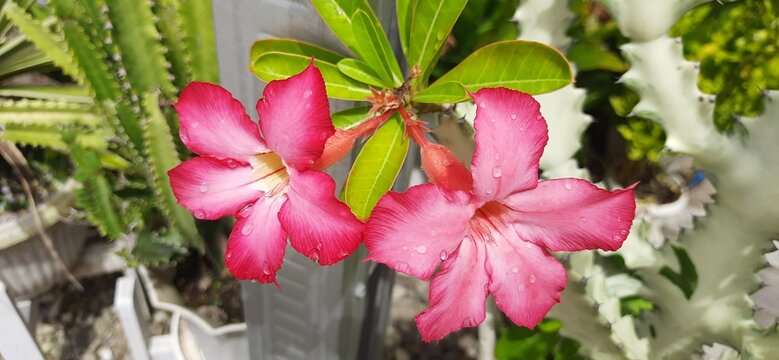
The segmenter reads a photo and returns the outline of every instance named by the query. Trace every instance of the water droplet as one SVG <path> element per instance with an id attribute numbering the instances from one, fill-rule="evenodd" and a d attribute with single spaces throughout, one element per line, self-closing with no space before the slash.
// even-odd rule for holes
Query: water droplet
<path id="1" fill-rule="evenodd" d="M 337 7 L 337 12 L 339 15 L 343 15 L 344 12 L 343 11 L 340 7 L 338 9 Z"/>
<path id="2" fill-rule="evenodd" d="M 199 122 L 195 122 L 193 123 L 192 123 L 191 127 L 194 128 L 198 128 L 200 126 Z"/>
<path id="3" fill-rule="evenodd" d="M 318 241 L 316 245 L 316 249 L 317 251 L 321 251 L 323 247 L 323 243 L 320 241 Z"/>
<path id="4" fill-rule="evenodd" d="M 180 137 L 183 143 L 187 144 L 189 142 L 189 138 L 187 130 L 185 128 L 181 128 L 180 131 Z"/>
<path id="5" fill-rule="evenodd" d="M 340 216 L 343 217 L 348 217 L 350 213 L 348 210 L 340 210 L 339 213 Z"/>
<path id="6" fill-rule="evenodd" d="M 512 267 L 511 272 L 515 274 L 517 274 L 519 271 L 518 267 L 514 266 L 516 267 Z"/>
<path id="7" fill-rule="evenodd" d="M 394 265 L 395 270 L 401 272 L 405 273 L 409 272 L 410 267 L 408 263 L 404 262 L 400 261 L 402 262 L 396 262 Z"/>
<path id="8" fill-rule="evenodd" d="M 529 281 L 532 285 L 533 282 L 534 284 L 536 280 L 536 276 L 533 274 L 532 273 L 529 277 Z"/>
<path id="9" fill-rule="evenodd" d="M 205 213 L 203 210 L 196 210 L 194 214 L 195 217 L 199 219 L 201 219 L 205 218 L 206 214 Z"/>
<path id="10" fill-rule="evenodd" d="M 524 284 L 520 284 L 518 288 L 520 291 L 524 291 L 525 287 L 525 285 Z"/>
<path id="11" fill-rule="evenodd" d="M 517 118 L 517 114 L 511 114 L 510 117 L 512 120 L 516 120 Z"/>
<path id="12" fill-rule="evenodd" d="M 206 183 L 204 182 L 200 184 L 199 189 L 200 192 L 203 193 L 207 192 L 209 189 L 209 185 Z"/>
<path id="13" fill-rule="evenodd" d="M 500 156 L 497 152 L 495 155 L 494 153 L 494 159 L 496 160 L 500 160 Z"/>
<path id="14" fill-rule="evenodd" d="M 439 258 L 443 261 L 447 259 L 448 257 L 448 253 L 444 250 L 442 250 L 439 255 Z"/>
<path id="15" fill-rule="evenodd" d="M 501 177 L 503 173 L 501 167 L 497 166 L 493 168 L 492 173 L 493 177 L 496 178 L 496 179 Z"/>
<path id="16" fill-rule="evenodd" d="M 308 98 L 312 95 L 312 91 L 310 90 L 306 90 L 303 95 L 303 99 Z"/>
<path id="17" fill-rule="evenodd" d="M 487 188 L 486 190 L 486 194 L 492 194 L 493 190 L 491 188 Z"/>
<path id="18" fill-rule="evenodd" d="M 473 239 L 468 235 L 467 235 L 463 237 L 463 241 L 470 241 Z"/>
<path id="19" fill-rule="evenodd" d="M 621 229 L 620 232 L 621 235 L 626 235 L 628 233 L 627 230 L 623 229 Z"/>
<path id="20" fill-rule="evenodd" d="M 236 161 L 232 159 L 228 159 L 226 163 L 229 168 L 236 168 L 238 164 L 237 163 Z"/>
<path id="21" fill-rule="evenodd" d="M 525 246 L 527 249 L 531 249 L 533 248 L 533 244 L 529 243 L 531 242 L 527 242 L 526 241 Z"/>
<path id="22" fill-rule="evenodd" d="M 268 276 L 272 274 L 272 271 L 270 266 L 268 262 L 266 261 L 263 266 L 263 270 L 262 270 L 264 275 Z"/>
<path id="23" fill-rule="evenodd" d="M 487 104 L 483 102 L 479 104 L 479 108 L 480 107 L 484 109 L 488 108 L 487 107 Z M 494 121 L 494 118 L 491 120 Z"/>
<path id="24" fill-rule="evenodd" d="M 431 230 L 430 232 L 430 236 L 433 237 L 437 236 L 440 234 L 435 230 Z"/>
<path id="25" fill-rule="evenodd" d="M 420 254 L 424 254 L 428 251 L 427 250 L 426 246 L 422 245 L 418 245 L 420 246 L 415 247 L 415 250 Z"/>
<path id="26" fill-rule="evenodd" d="M 408 248 L 407 246 L 403 246 L 402 248 L 405 252 L 406 250 L 407 252 Z"/>
<path id="27" fill-rule="evenodd" d="M 520 133 L 521 132 L 525 130 L 525 127 L 524 126 L 520 126 L 519 129 Z"/>
<path id="28" fill-rule="evenodd" d="M 612 239 L 615 241 L 619 241 L 623 239 L 622 238 L 620 235 L 614 235 Z"/>
<path id="29" fill-rule="evenodd" d="M 564 188 L 569 191 L 571 191 L 573 188 L 572 184 L 570 183 L 565 183 Z"/>
<path id="30" fill-rule="evenodd" d="M 444 159 L 443 161 L 443 165 L 446 167 L 450 167 L 454 164 L 453 163 L 450 159 Z"/>
<path id="31" fill-rule="evenodd" d="M 581 218 L 580 216 L 580 221 L 582 222 L 586 222 L 587 220 L 587 218 L 582 216 Z"/>
<path id="32" fill-rule="evenodd" d="M 227 252 L 229 253 L 226 253 L 226 258 L 229 259 L 232 257 L 232 253 L 231 252 Z"/>
<path id="33" fill-rule="evenodd" d="M 437 34 L 436 35 L 436 39 L 439 41 L 443 40 L 444 36 L 444 34 L 440 32 Z"/>
<path id="34" fill-rule="evenodd" d="M 248 235 L 252 233 L 253 229 L 253 225 L 251 224 L 247 224 L 242 228 L 241 233 L 244 235 Z"/>

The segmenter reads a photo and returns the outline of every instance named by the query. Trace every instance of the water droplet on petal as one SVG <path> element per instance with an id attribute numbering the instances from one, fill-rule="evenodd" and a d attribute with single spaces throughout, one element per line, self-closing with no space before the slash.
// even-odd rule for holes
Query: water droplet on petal
<path id="1" fill-rule="evenodd" d="M 521 132 L 525 130 L 525 127 L 524 126 L 520 126 L 519 129 L 520 133 Z"/>
<path id="2" fill-rule="evenodd" d="M 512 120 L 516 120 L 517 118 L 517 114 L 511 114 L 510 117 Z"/>
<path id="3" fill-rule="evenodd" d="M 524 291 L 525 287 L 525 285 L 524 284 L 520 284 L 518 288 L 520 291 Z"/>
<path id="4" fill-rule="evenodd" d="M 312 91 L 310 90 L 306 90 L 303 95 L 303 99 L 308 98 L 312 95 Z"/>
<path id="5" fill-rule="evenodd" d="M 236 161 L 232 159 L 228 159 L 226 163 L 229 168 L 236 168 L 238 164 L 237 163 Z"/>
<path id="6" fill-rule="evenodd" d="M 628 233 L 627 230 L 623 229 L 621 229 L 620 232 L 621 235 L 626 235 Z"/>
<path id="7" fill-rule="evenodd" d="M 318 241 L 316 245 L 316 250 L 321 251 L 323 247 L 323 243 L 320 241 Z"/>
<path id="8" fill-rule="evenodd" d="M 447 259 L 448 257 L 448 253 L 444 250 L 442 250 L 439 255 L 439 258 L 443 261 Z"/>
<path id="9" fill-rule="evenodd" d="M 565 189 L 569 191 L 570 191 L 574 188 L 573 187 L 571 183 L 565 183 L 564 186 Z"/>
<path id="10" fill-rule="evenodd" d="M 415 250 L 420 254 L 424 254 L 428 251 L 427 250 L 426 246 L 422 245 L 418 245 L 420 246 L 415 247 Z"/>
<path id="11" fill-rule="evenodd" d="M 494 153 L 494 159 L 496 160 L 500 160 L 500 156 L 497 152 L 495 155 Z"/>
<path id="12" fill-rule="evenodd" d="M 527 249 L 531 249 L 533 248 L 533 244 L 529 243 L 531 242 L 527 242 L 526 241 L 525 246 Z"/>
<path id="13" fill-rule="evenodd" d="M 200 184 L 199 189 L 200 192 L 203 193 L 207 192 L 209 190 L 209 186 L 206 182 Z"/>
<path id="14" fill-rule="evenodd" d="M 195 122 L 191 124 L 191 127 L 194 128 L 198 128 L 200 126 L 199 122 Z"/>
<path id="15" fill-rule="evenodd" d="M 620 235 L 614 235 L 612 239 L 615 241 L 619 241 L 623 239 L 622 238 Z"/>
<path id="16" fill-rule="evenodd" d="M 202 219 L 205 218 L 206 215 L 204 211 L 202 210 L 197 210 L 194 212 L 194 216 L 198 219 Z"/>
<path id="17" fill-rule="evenodd" d="M 486 190 L 486 194 L 492 194 L 493 190 L 491 188 L 487 188 Z"/>
<path id="18" fill-rule="evenodd" d="M 408 248 L 407 246 L 403 246 L 402 248 L 405 252 L 406 250 L 407 252 Z"/>
<path id="19" fill-rule="evenodd" d="M 580 216 L 580 221 L 582 222 L 586 222 L 587 220 L 587 218 L 582 216 L 581 218 Z"/>
<path id="20" fill-rule="evenodd" d="M 272 271 L 270 266 L 268 262 L 266 261 L 263 266 L 262 270 L 264 275 L 266 275 L 267 276 L 272 274 Z"/>
<path id="21" fill-rule="evenodd" d="M 248 235 L 252 233 L 253 229 L 253 225 L 251 224 L 247 224 L 241 229 L 241 233 L 244 235 Z"/>
<path id="22" fill-rule="evenodd" d="M 511 272 L 515 274 L 517 274 L 519 271 L 518 267 L 514 266 L 516 267 L 512 267 Z"/>
<path id="23" fill-rule="evenodd" d="M 479 104 L 480 107 L 484 109 L 488 108 L 487 107 L 487 104 L 483 102 Z M 494 121 L 494 118 L 491 120 Z"/>
<path id="24" fill-rule="evenodd" d="M 402 262 L 396 262 L 394 265 L 395 270 L 401 272 L 405 273 L 409 272 L 410 267 L 408 263 L 404 262 L 400 261 Z"/>
<path id="25" fill-rule="evenodd" d="M 493 168 L 492 173 L 493 177 L 496 178 L 496 179 L 501 177 L 503 173 L 501 167 L 497 166 Z"/>
<path id="26" fill-rule="evenodd" d="M 187 130 L 185 128 L 181 128 L 180 131 L 180 137 L 183 143 L 187 144 L 188 142 L 189 144 L 189 138 Z"/>
<path id="27" fill-rule="evenodd" d="M 232 253 L 231 252 L 227 252 L 229 253 L 226 253 L 226 258 L 229 259 L 232 257 Z"/>
<path id="28" fill-rule="evenodd" d="M 533 282 L 534 284 L 536 280 L 536 276 L 533 274 L 532 273 L 529 277 L 529 281 L 532 285 Z"/>

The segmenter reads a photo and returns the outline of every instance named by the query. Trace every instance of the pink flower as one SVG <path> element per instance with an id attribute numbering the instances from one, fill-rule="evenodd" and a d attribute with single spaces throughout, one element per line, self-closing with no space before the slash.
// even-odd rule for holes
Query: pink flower
<path id="1" fill-rule="evenodd" d="M 477 105 L 475 124 L 475 152 L 471 160 L 472 179 L 438 179 L 436 184 L 414 186 L 404 193 L 389 193 L 380 200 L 367 223 L 365 238 L 370 260 L 385 263 L 395 270 L 427 280 L 442 263 L 441 269 L 433 277 L 430 288 L 430 307 L 415 317 L 424 341 L 438 340 L 452 332 L 481 323 L 485 317 L 485 300 L 491 292 L 498 307 L 517 325 L 533 328 L 558 300 L 567 280 L 565 269 L 548 251 L 573 251 L 589 249 L 617 250 L 626 238 L 634 216 L 635 204 L 632 188 L 610 192 L 603 190 L 584 180 L 574 178 L 538 181 L 538 164 L 547 140 L 547 126 L 539 111 L 539 104 L 530 95 L 506 89 L 481 89 L 472 96 Z M 472 186 L 463 192 L 458 190 L 472 180 Z"/>
<path id="2" fill-rule="evenodd" d="M 310 168 L 322 154 L 326 140 L 335 132 L 329 113 L 329 106 L 321 73 L 312 64 L 302 72 L 285 80 L 269 82 L 257 104 L 260 119 L 259 124 L 252 121 L 241 104 L 226 90 L 216 85 L 196 82 L 185 87 L 176 106 L 180 120 L 180 137 L 187 148 L 201 156 L 187 160 L 169 172 L 171 184 L 179 203 L 194 213 L 197 218 L 211 220 L 236 214 L 237 220 L 228 241 L 225 262 L 232 274 L 239 279 L 253 279 L 264 283 L 275 282 L 275 277 L 282 264 L 288 235 L 293 248 L 323 265 L 336 263 L 353 253 L 362 240 L 364 225 L 354 217 L 347 206 L 334 197 L 335 183 L 330 176 Z"/>

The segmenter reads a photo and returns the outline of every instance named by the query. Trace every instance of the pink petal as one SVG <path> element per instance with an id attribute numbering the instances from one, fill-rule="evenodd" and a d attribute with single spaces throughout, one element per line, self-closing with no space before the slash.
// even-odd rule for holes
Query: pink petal
<path id="1" fill-rule="evenodd" d="M 262 192 L 255 186 L 251 167 L 231 159 L 222 160 L 207 156 L 193 157 L 168 172 L 172 189 L 179 203 L 193 213 L 196 218 L 211 220 L 235 214 L 244 207 L 261 196 Z"/>
<path id="2" fill-rule="evenodd" d="M 513 226 L 521 238 L 553 251 L 576 251 L 589 249 L 618 250 L 628 235 L 635 213 L 635 198 L 631 187 L 622 190 L 608 191 L 599 188 L 587 181 L 579 179 L 554 179 L 540 182 L 535 189 L 515 194 L 506 199 L 505 204 L 513 209 L 510 215 Z"/>
<path id="3" fill-rule="evenodd" d="M 362 241 L 364 228 L 364 224 L 353 215 L 347 205 L 336 199 L 335 194 L 335 182 L 329 175 L 315 170 L 298 171 L 289 167 L 290 187 L 287 193 L 289 200 L 282 208 L 279 215 L 282 225 L 289 235 L 292 246 L 299 252 L 323 265 L 329 265 L 339 262 L 353 253 Z"/>
<path id="4" fill-rule="evenodd" d="M 473 213 L 465 193 L 447 191 L 434 184 L 425 184 L 413 187 L 404 193 L 390 192 L 380 199 L 367 223 L 365 243 L 370 252 L 368 259 L 386 264 L 395 270 L 427 280 L 442 261 L 448 257 L 459 245 L 463 240 L 469 219 Z"/>
<path id="5" fill-rule="evenodd" d="M 437 341 L 449 334 L 463 328 L 476 326 L 485 320 L 485 301 L 488 294 L 487 287 L 489 279 L 485 267 L 485 253 L 484 244 L 469 238 L 461 244 L 458 250 L 450 258 L 443 262 L 442 270 L 435 275 L 431 282 L 429 294 L 430 302 L 430 307 L 416 316 L 416 322 L 424 341 Z"/>
<path id="6" fill-rule="evenodd" d="M 282 266 L 286 245 L 286 234 L 280 224 L 278 217 L 279 210 L 286 200 L 285 195 L 271 198 L 263 197 L 258 199 L 256 203 L 240 212 L 236 217 L 236 221 L 228 241 L 225 256 L 225 264 L 233 275 L 239 279 L 250 280 L 256 280 L 262 283 L 275 282 L 276 273 Z"/>
<path id="7" fill-rule="evenodd" d="M 540 105 L 528 94 L 502 88 L 485 88 L 471 95 L 478 106 L 474 123 L 476 148 L 471 162 L 474 184 L 473 192 L 478 200 L 502 199 L 514 192 L 535 188 L 538 178 L 538 164 L 548 139 L 547 132 L 547 125 L 540 112 Z"/>
<path id="8" fill-rule="evenodd" d="M 246 113 L 242 104 L 237 100 L 225 89 L 217 85 L 201 82 L 192 82 L 183 91 L 175 107 L 179 115 L 181 141 L 192 151 L 201 155 L 209 155 L 221 158 L 230 158 L 248 161 L 248 156 L 267 151 L 266 146 L 260 135 L 258 126 Z"/>
<path id="9" fill-rule="evenodd" d="M 285 80 L 273 81 L 267 84 L 263 94 L 257 105 L 262 133 L 270 148 L 281 156 L 285 163 L 301 170 L 308 168 L 321 156 L 326 142 L 335 132 L 330 115 L 324 81 L 320 72 L 312 63 L 304 71 Z"/>
<path id="10" fill-rule="evenodd" d="M 514 323 L 531 329 L 544 318 L 553 305 L 559 302 L 560 293 L 566 285 L 567 277 L 564 267 L 553 257 L 544 250 L 534 244 L 517 239 L 508 239 L 501 237 L 495 241 L 487 242 L 487 269 L 490 279 L 489 290 L 493 294 L 497 307 L 503 311 Z M 512 231 L 505 231 L 506 236 L 516 236 Z"/>

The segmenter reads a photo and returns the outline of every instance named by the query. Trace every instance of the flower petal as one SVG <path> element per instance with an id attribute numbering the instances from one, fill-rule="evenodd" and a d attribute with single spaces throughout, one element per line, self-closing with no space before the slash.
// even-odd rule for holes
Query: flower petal
<path id="1" fill-rule="evenodd" d="M 494 296 L 497 307 L 503 311 L 514 323 L 531 329 L 544 318 L 553 305 L 559 302 L 560 293 L 566 285 L 567 277 L 564 267 L 553 257 L 544 250 L 534 244 L 517 239 L 507 239 L 502 237 L 495 241 L 487 243 L 487 262 L 486 267 L 490 278 L 489 289 Z M 512 231 L 504 231 L 507 236 L 516 236 Z M 515 246 L 516 242 L 522 244 Z"/>
<path id="2" fill-rule="evenodd" d="M 172 189 L 179 203 L 192 212 L 196 218 L 211 220 L 235 214 L 244 207 L 258 198 L 262 193 L 253 183 L 252 167 L 231 159 L 222 160 L 207 156 L 193 157 L 168 172 Z"/>
<path id="3" fill-rule="evenodd" d="M 285 80 L 272 81 L 267 84 L 263 93 L 263 98 L 258 101 L 257 108 L 260 118 L 260 127 L 270 149 L 278 153 L 287 164 L 301 170 L 309 168 L 321 156 L 327 139 L 334 134 L 335 130 L 330 117 L 329 106 L 324 81 L 320 72 L 312 63 L 304 71 Z"/>
<path id="4" fill-rule="evenodd" d="M 209 155 L 221 158 L 231 158 L 243 161 L 248 161 L 248 157 L 257 153 L 266 152 L 267 148 L 259 133 L 258 125 L 248 116 L 242 104 L 237 100 L 225 89 L 217 85 L 201 82 L 192 82 L 183 90 L 175 107 L 179 115 L 181 141 L 192 151 L 201 155 Z"/>
<path id="5" fill-rule="evenodd" d="M 601 189 L 585 180 L 569 178 L 541 181 L 535 189 L 515 194 L 506 199 L 505 204 L 514 210 L 510 214 L 513 226 L 521 238 L 553 251 L 576 251 L 588 249 L 618 250 L 628 235 L 635 213 L 635 198 L 631 187 L 622 190 L 608 191 Z"/>
<path id="6" fill-rule="evenodd" d="M 278 212 L 287 199 L 282 195 L 272 198 L 262 197 L 258 199 L 256 203 L 240 212 L 236 217 L 236 222 L 230 235 L 225 254 L 225 265 L 236 278 L 246 280 L 256 280 L 262 283 L 275 282 L 276 273 L 282 266 L 286 245 L 286 234 L 279 223 Z"/>
<path id="7" fill-rule="evenodd" d="M 460 192 L 451 192 L 433 184 L 423 184 L 409 189 L 404 193 L 390 192 L 380 199 L 367 222 L 365 244 L 370 253 L 368 259 L 386 264 L 394 270 L 424 279 L 428 279 L 442 261 L 448 257 L 461 243 L 465 235 L 469 219 L 474 212 L 468 204 L 467 194 Z"/>
<path id="8" fill-rule="evenodd" d="M 430 307 L 416 316 L 416 322 L 424 341 L 438 341 L 450 333 L 466 327 L 476 326 L 485 320 L 485 301 L 488 295 L 487 288 L 489 279 L 485 267 L 485 251 L 483 243 L 470 239 L 462 242 L 458 250 L 450 258 L 443 262 L 442 270 L 435 275 L 431 282 L 429 294 Z"/>
<path id="9" fill-rule="evenodd" d="M 315 170 L 298 171 L 289 167 L 290 187 L 287 193 L 289 200 L 281 209 L 279 217 L 284 228 L 290 236 L 290 242 L 295 249 L 304 255 L 315 260 L 321 265 L 329 265 L 339 262 L 353 253 L 362 241 L 364 228 L 364 224 L 353 215 L 347 205 L 336 199 L 335 194 L 335 182 L 329 175 Z"/>
<path id="10" fill-rule="evenodd" d="M 471 164 L 474 183 L 473 192 L 478 200 L 502 199 L 514 192 L 534 188 L 537 182 L 539 161 L 548 139 L 547 125 L 540 112 L 540 105 L 528 94 L 503 88 L 485 88 L 472 95 L 477 106 L 476 117 L 474 121 L 476 147 Z"/>

